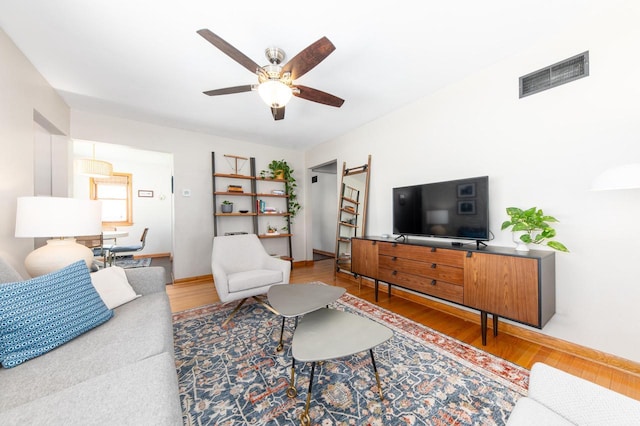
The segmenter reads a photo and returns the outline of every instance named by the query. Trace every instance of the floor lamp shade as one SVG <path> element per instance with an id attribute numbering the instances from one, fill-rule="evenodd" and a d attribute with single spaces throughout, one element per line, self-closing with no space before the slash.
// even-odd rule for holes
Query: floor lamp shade
<path id="1" fill-rule="evenodd" d="M 75 242 L 74 236 L 96 235 L 102 233 L 101 201 L 54 197 L 19 197 L 17 201 L 16 223 L 15 236 L 25 238 L 43 237 L 48 238 L 58 238 L 47 241 L 47 245 L 35 250 L 26 257 L 25 262 L 26 269 L 31 276 L 37 276 L 52 272 L 83 258 L 89 267 L 93 261 L 93 254 L 90 249 Z"/>
<path id="2" fill-rule="evenodd" d="M 607 170 L 597 176 L 592 185 L 592 190 L 609 190 L 632 189 L 640 188 L 640 163 L 621 165 Z"/>

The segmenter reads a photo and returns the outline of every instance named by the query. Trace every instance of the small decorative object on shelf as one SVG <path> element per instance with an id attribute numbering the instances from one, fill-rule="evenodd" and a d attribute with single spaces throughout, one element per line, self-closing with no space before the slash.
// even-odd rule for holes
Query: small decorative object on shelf
<path id="1" fill-rule="evenodd" d="M 514 240 L 517 244 L 516 250 L 521 251 L 530 251 L 526 244 L 544 244 L 558 251 L 566 252 L 570 251 L 561 242 L 550 240 L 555 237 L 556 233 L 555 229 L 550 226 L 547 222 L 559 222 L 556 218 L 544 214 L 542 210 L 535 207 L 524 210 L 514 207 L 509 207 L 505 210 L 511 219 L 502 223 L 501 229 L 504 230 L 510 227 L 514 235 Z"/>
<path id="2" fill-rule="evenodd" d="M 231 174 L 238 175 L 239 175 L 239 173 L 242 168 L 248 159 L 249 158 L 234 155 L 230 155 L 226 154 L 224 156 L 227 161 L 232 168 L 233 169 L 233 173 Z M 233 160 L 233 164 L 231 163 Z"/>
<path id="3" fill-rule="evenodd" d="M 267 225 L 267 230 L 266 234 L 269 235 L 279 235 L 279 233 L 277 229 L 273 226 L 270 224 Z"/>
<path id="4" fill-rule="evenodd" d="M 243 189 L 242 185 L 228 185 L 227 189 L 229 193 L 230 192 L 237 192 L 242 193 L 244 192 Z"/>
<path id="5" fill-rule="evenodd" d="M 224 200 L 221 204 L 221 209 L 222 213 L 232 213 L 233 211 L 233 203 L 227 200 Z"/>

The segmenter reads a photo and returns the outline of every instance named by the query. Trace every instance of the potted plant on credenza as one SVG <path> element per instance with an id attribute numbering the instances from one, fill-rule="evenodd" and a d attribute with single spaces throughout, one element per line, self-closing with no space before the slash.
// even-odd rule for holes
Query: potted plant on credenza
<path id="1" fill-rule="evenodd" d="M 555 229 L 548 223 L 559 222 L 555 217 L 547 215 L 540 209 L 533 207 L 525 210 L 515 207 L 509 207 L 505 210 L 511 219 L 503 222 L 501 227 L 502 231 L 510 227 L 513 234 L 513 240 L 517 245 L 516 250 L 521 251 L 529 251 L 528 244 L 543 244 L 556 250 L 564 252 L 569 252 L 566 246 L 558 241 L 552 240 L 556 235 Z"/>

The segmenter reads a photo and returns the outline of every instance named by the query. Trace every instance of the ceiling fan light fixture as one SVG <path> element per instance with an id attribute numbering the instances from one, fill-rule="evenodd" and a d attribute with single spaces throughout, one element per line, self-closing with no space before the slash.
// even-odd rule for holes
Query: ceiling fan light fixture
<path id="1" fill-rule="evenodd" d="M 261 83 L 258 88 L 258 92 L 263 101 L 270 107 L 275 108 L 283 107 L 288 103 L 292 96 L 292 92 L 291 87 L 278 80 L 268 80 Z"/>

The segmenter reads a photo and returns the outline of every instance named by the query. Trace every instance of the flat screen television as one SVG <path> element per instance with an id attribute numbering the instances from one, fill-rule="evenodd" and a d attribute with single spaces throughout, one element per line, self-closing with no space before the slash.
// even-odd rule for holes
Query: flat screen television
<path id="1" fill-rule="evenodd" d="M 475 240 L 480 241 L 489 240 L 489 209 L 488 176 L 479 177 L 393 188 L 393 233 L 399 235 L 408 235 Z"/>

